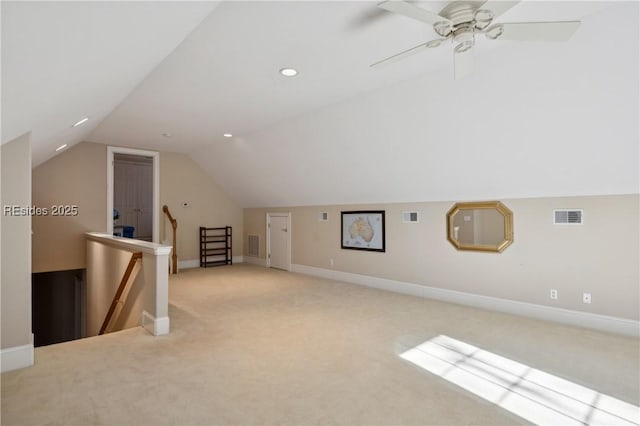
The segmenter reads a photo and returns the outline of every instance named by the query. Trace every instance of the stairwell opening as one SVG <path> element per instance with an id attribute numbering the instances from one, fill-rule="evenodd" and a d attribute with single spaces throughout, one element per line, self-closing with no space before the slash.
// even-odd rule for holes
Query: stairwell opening
<path id="1" fill-rule="evenodd" d="M 86 337 L 86 269 L 81 269 L 36 273 L 32 273 L 32 328 L 34 335 L 34 346 L 37 347 L 74 340 Z"/>

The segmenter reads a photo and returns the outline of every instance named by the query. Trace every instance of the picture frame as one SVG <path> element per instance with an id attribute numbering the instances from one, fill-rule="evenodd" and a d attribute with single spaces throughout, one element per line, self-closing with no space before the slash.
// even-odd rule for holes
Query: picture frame
<path id="1" fill-rule="evenodd" d="M 357 211 L 341 211 L 341 248 L 344 249 L 385 252 L 385 210 L 361 210 Z"/>

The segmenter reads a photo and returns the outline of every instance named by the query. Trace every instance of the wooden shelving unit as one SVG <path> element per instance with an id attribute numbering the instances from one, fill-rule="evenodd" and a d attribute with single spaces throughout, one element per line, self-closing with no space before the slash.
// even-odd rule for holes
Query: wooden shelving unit
<path id="1" fill-rule="evenodd" d="M 214 228 L 200 227 L 200 267 L 205 267 L 228 265 L 232 264 L 232 226 L 226 226 L 224 227 L 218 227 Z"/>

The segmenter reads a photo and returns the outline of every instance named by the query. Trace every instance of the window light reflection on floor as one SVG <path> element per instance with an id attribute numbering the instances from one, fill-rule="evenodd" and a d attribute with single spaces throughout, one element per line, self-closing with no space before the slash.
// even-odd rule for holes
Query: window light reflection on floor
<path id="1" fill-rule="evenodd" d="M 441 335 L 404 352 L 400 356 L 424 369 L 445 379 L 533 423 L 543 425 L 638 425 L 640 421 L 640 408 L 612 397 L 500 356 L 447 336 Z"/>

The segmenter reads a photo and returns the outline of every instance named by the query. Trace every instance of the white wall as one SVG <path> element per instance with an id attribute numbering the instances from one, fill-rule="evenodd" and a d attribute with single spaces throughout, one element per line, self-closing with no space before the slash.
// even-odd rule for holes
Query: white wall
<path id="1" fill-rule="evenodd" d="M 2 145 L 1 163 L 2 211 L 1 231 L 2 236 L 1 261 L 1 296 L 2 302 L 1 325 L 2 371 L 25 367 L 33 364 L 33 346 L 31 308 L 31 217 L 28 213 L 15 216 L 5 213 L 5 206 L 29 207 L 31 203 L 31 152 L 30 133 Z"/>
<path id="2" fill-rule="evenodd" d="M 33 203 L 37 206 L 48 208 L 53 205 L 77 205 L 79 214 L 72 216 L 37 216 L 33 218 L 33 273 L 62 270 L 81 269 L 86 268 L 86 254 L 85 233 L 91 231 L 106 231 L 107 215 L 106 146 L 101 144 L 81 143 L 64 151 L 32 170 L 33 188 Z"/>
<path id="3" fill-rule="evenodd" d="M 265 212 L 277 210 L 292 211 L 292 264 L 363 275 L 422 286 L 619 318 L 636 321 L 640 320 L 640 223 L 640 196 L 630 195 L 520 199 L 501 200 L 514 213 L 514 242 L 502 253 L 457 251 L 446 239 L 446 214 L 455 202 L 318 206 L 277 209 L 245 209 L 245 235 L 257 234 L 262 238 L 261 257 L 265 257 Z M 386 252 L 382 253 L 340 249 L 340 211 L 363 209 L 386 210 Z M 573 226 L 552 225 L 552 211 L 556 208 L 584 208 L 585 224 Z M 402 224 L 401 213 L 407 211 L 419 211 L 421 221 L 416 224 Z M 582 304 L 582 292 L 592 293 L 592 304 Z M 319 212 L 329 212 L 329 222 L 318 222 Z M 550 288 L 558 290 L 558 300 L 549 300 Z"/>

